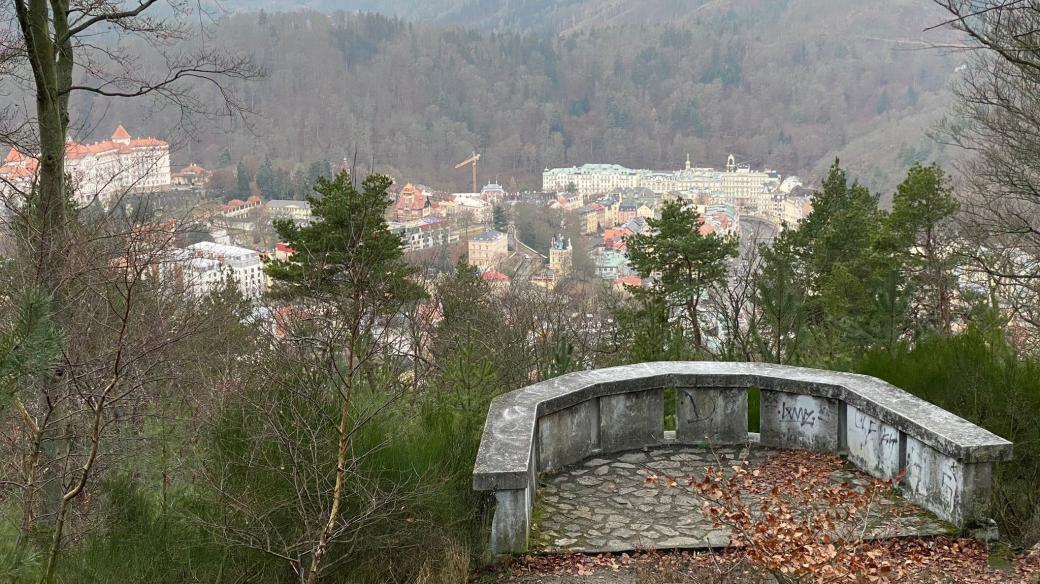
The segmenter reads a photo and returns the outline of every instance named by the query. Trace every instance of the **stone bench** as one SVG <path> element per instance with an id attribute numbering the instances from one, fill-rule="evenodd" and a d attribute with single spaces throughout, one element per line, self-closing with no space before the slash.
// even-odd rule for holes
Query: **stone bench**
<path id="1" fill-rule="evenodd" d="M 497 502 L 491 530 L 490 552 L 495 556 L 526 551 L 539 473 L 555 470 L 597 454 L 644 448 L 665 444 L 738 444 L 748 442 L 748 388 L 760 389 L 760 441 L 765 446 L 841 453 L 865 472 L 886 480 L 906 471 L 900 487 L 906 498 L 960 527 L 987 519 L 994 462 L 1011 460 L 1012 444 L 982 428 L 879 379 L 870 376 L 760 363 L 690 362 L 661 362 L 624 366 L 568 374 L 505 394 L 492 401 L 475 465 L 473 489 L 493 492 Z M 668 387 L 676 390 L 676 433 L 666 439 L 664 428 L 664 392 Z"/>

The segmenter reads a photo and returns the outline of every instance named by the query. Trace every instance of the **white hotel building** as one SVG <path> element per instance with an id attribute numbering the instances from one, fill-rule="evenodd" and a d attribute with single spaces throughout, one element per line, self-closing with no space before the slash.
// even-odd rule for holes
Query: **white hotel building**
<path id="1" fill-rule="evenodd" d="M 174 278 L 178 285 L 198 297 L 204 296 L 218 289 L 229 276 L 243 295 L 252 299 L 260 298 L 266 290 L 266 279 L 258 251 L 246 248 L 210 242 L 200 242 L 183 249 L 172 250 L 163 272 L 168 277 Z"/>
<path id="2" fill-rule="evenodd" d="M 66 171 L 71 177 L 75 201 L 84 206 L 95 200 L 103 201 L 130 191 L 151 191 L 169 187 L 172 183 L 170 165 L 170 148 L 167 142 L 152 137 L 133 138 L 120 124 L 110 139 L 90 144 L 83 144 L 70 140 L 66 145 Z M 35 158 L 12 148 L 0 166 L 0 190 L 7 194 L 12 189 L 23 192 L 28 192 L 36 180 L 38 162 Z"/>
<path id="3" fill-rule="evenodd" d="M 772 194 L 780 184 L 779 174 L 771 171 L 756 171 L 745 165 L 738 165 L 730 154 L 724 171 L 708 168 L 693 168 L 688 156 L 684 169 L 676 171 L 656 171 L 644 169 L 631 169 L 611 164 L 588 164 L 578 167 L 547 169 L 543 172 L 543 190 L 551 192 L 564 192 L 572 189 L 586 202 L 593 197 L 619 189 L 634 188 L 645 188 L 657 194 L 680 192 L 709 195 L 720 202 L 735 205 L 743 212 L 764 215 L 772 211 Z"/>

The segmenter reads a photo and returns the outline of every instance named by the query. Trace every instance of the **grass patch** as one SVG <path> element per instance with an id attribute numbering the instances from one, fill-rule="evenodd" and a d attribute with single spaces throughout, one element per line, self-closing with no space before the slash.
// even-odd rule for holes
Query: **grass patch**
<path id="1" fill-rule="evenodd" d="M 664 388 L 664 431 L 675 431 L 677 427 L 677 423 L 676 419 L 677 413 L 677 389 L 673 387 Z"/>
<path id="2" fill-rule="evenodd" d="M 544 509 L 537 497 L 532 509 L 529 540 L 533 546 L 550 543 L 546 541 L 544 542 L 541 540 L 542 536 L 541 526 L 544 519 Z"/>
<path id="3" fill-rule="evenodd" d="M 990 548 L 988 558 L 988 565 L 992 567 L 1004 570 L 1010 570 L 1012 567 L 1012 562 L 1014 558 L 1014 550 L 1006 542 L 995 542 Z"/>
<path id="4" fill-rule="evenodd" d="M 760 432 L 760 408 L 761 392 L 759 388 L 755 387 L 748 387 L 748 432 Z"/>

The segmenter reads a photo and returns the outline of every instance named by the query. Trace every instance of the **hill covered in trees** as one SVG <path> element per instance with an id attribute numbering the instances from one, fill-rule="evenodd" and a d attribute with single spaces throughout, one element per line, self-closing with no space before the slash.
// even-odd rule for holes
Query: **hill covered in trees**
<path id="1" fill-rule="evenodd" d="M 497 179 L 511 187 L 537 187 L 543 167 L 608 161 L 638 167 L 678 168 L 689 151 L 695 164 L 720 166 L 730 151 L 749 164 L 820 177 L 835 157 L 854 158 L 851 170 L 878 190 L 888 191 L 911 162 L 945 157 L 924 133 L 946 110 L 949 83 L 962 57 L 920 48 L 921 31 L 940 19 L 926 1 L 892 0 L 884 12 L 847 0 L 752 0 L 740 3 L 652 1 L 635 13 L 630 2 L 487 2 L 456 10 L 460 3 L 447 1 L 420 8 L 406 1 L 380 3 L 387 12 L 415 8 L 414 15 L 440 14 L 432 25 L 372 14 L 314 12 L 239 12 L 219 24 L 220 40 L 256 57 L 269 73 L 265 80 L 242 87 L 248 105 L 258 114 L 252 126 L 202 128 L 186 157 L 216 166 L 268 157 L 284 166 L 358 156 L 358 166 L 444 187 L 464 188 L 469 174 L 451 168 L 473 149 L 482 152 L 481 180 Z M 119 107 L 120 121 L 144 120 L 156 134 L 178 125 L 178 119 L 136 101 Z M 113 110 L 82 100 L 77 113 L 89 128 Z M 565 34 L 510 32 L 511 28 L 551 33 L 564 20 L 570 23 Z M 456 21 L 475 28 L 443 26 Z"/>
<path id="2" fill-rule="evenodd" d="M 619 0 L 273 0 L 223 0 L 218 6 L 232 12 L 264 11 L 271 12 L 286 12 L 309 10 L 331 13 L 339 12 L 372 12 L 417 22 L 478 28 L 498 32 L 502 31 L 565 34 L 584 29 L 640 24 L 696 24 L 720 14 L 732 11 L 776 19 L 791 16 L 824 14 L 829 16 L 841 14 L 852 16 L 858 11 L 866 12 L 870 9 L 849 2 L 817 0 L 646 0 L 637 3 Z M 908 9 L 917 14 L 940 14 L 939 10 L 929 9 L 928 2 L 915 2 L 911 0 L 890 0 L 885 8 Z M 872 25 L 869 20 L 863 24 L 868 31 Z"/>

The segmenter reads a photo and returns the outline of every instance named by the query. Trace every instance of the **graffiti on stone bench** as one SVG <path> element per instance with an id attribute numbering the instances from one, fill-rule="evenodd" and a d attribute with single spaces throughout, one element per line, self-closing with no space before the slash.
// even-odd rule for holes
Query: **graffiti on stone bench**
<path id="1" fill-rule="evenodd" d="M 818 418 L 815 409 L 793 405 L 788 405 L 787 402 L 781 402 L 780 421 L 785 422 L 789 421 L 798 423 L 802 427 L 814 427 Z"/>

